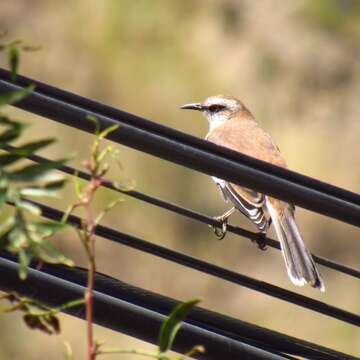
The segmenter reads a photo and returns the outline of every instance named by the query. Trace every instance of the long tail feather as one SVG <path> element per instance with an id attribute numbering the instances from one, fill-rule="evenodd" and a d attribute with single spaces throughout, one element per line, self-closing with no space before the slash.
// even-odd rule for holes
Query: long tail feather
<path id="1" fill-rule="evenodd" d="M 311 255 L 304 243 L 295 221 L 292 209 L 289 205 L 280 213 L 277 210 L 271 203 L 271 201 L 267 200 L 266 204 L 273 222 L 277 236 L 280 242 L 288 274 L 291 280 L 295 285 L 302 286 L 306 283 L 308 283 L 315 288 L 325 291 L 324 283 Z"/>

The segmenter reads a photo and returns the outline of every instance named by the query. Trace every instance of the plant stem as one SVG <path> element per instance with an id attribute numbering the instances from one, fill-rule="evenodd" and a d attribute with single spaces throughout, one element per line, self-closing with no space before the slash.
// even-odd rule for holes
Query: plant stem
<path id="1" fill-rule="evenodd" d="M 86 242 L 88 246 L 88 271 L 87 288 L 85 296 L 86 312 L 87 329 L 88 343 L 88 360 L 96 360 L 96 347 L 94 342 L 93 329 L 93 298 L 95 275 L 96 270 L 95 255 L 95 237 L 94 220 L 91 207 L 91 201 L 93 194 L 91 190 L 88 200 L 85 204 L 86 218 Z M 91 182 L 90 185 L 91 188 Z"/>
<path id="2" fill-rule="evenodd" d="M 91 147 L 91 159 L 83 161 L 83 164 L 90 174 L 91 178 L 84 191 L 77 191 L 79 201 L 70 207 L 63 219 L 64 222 L 73 210 L 78 207 L 83 207 L 86 216 L 82 222 L 82 231 L 78 231 L 81 240 L 87 255 L 88 265 L 87 288 L 85 294 L 85 308 L 87 327 L 87 334 L 88 360 L 96 360 L 97 355 L 100 354 L 99 349 L 99 344 L 94 340 L 93 321 L 93 298 L 96 272 L 95 249 L 96 236 L 95 231 L 97 223 L 92 210 L 92 202 L 96 192 L 103 182 L 102 178 L 106 173 L 109 168 L 105 165 L 101 169 L 101 162 L 103 158 L 109 151 L 106 150 L 101 153 L 99 149 L 100 141 L 107 133 L 98 133 Z"/>
<path id="3" fill-rule="evenodd" d="M 95 268 L 95 264 L 91 256 L 88 263 L 88 277 L 87 288 L 85 296 L 86 316 L 87 325 L 88 347 L 88 360 L 95 360 L 96 356 L 96 351 L 94 343 L 93 330 L 93 300 L 94 282 Z"/>

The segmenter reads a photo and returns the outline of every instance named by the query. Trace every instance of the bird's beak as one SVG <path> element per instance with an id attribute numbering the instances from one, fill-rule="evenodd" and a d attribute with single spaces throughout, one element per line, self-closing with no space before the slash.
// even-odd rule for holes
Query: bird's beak
<path id="1" fill-rule="evenodd" d="M 191 104 L 186 104 L 180 107 L 180 109 L 186 109 L 202 111 L 203 109 L 202 105 L 199 103 L 189 103 Z"/>

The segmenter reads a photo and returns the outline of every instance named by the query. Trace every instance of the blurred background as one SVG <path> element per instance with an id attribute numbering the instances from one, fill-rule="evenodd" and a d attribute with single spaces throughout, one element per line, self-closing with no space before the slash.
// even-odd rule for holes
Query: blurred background
<path id="1" fill-rule="evenodd" d="M 178 106 L 220 93 L 238 96 L 273 136 L 292 170 L 356 192 L 360 191 L 360 153 L 358 149 L 360 129 L 360 2 L 356 0 L 253 1 L 249 0 L 153 0 L 102 0 L 55 1 L 51 0 L 13 0 L 0 3 L 0 29 L 8 32 L 7 39 L 22 38 L 28 43 L 43 45 L 40 52 L 22 54 L 20 73 L 70 91 L 83 95 L 199 137 L 205 137 L 207 124 L 200 114 L 180 111 Z M 98 270 L 127 282 L 181 300 L 202 298 L 201 306 L 284 333 L 355 355 L 360 355 L 360 333 L 356 328 L 244 288 L 230 284 L 122 246 L 98 239 Z M 297 292 L 356 313 L 360 312 L 360 283 L 320 266 L 327 287 L 325 295 L 308 287 L 296 288 L 288 280 L 280 252 L 270 249 L 264 252 L 245 239 L 229 234 L 224 241 L 218 242 L 208 227 L 124 196 L 126 200 L 105 219 L 103 223 L 150 241 L 200 258 L 218 265 Z M 113 166 L 110 177 L 135 179 L 138 190 L 214 216 L 227 208 L 209 177 L 119 145 L 124 172 Z M 85 357 L 85 323 L 63 314 L 63 330 L 60 336 L 49 336 L 28 330 L 17 315 L 1 315 L 0 359 L 63 359 L 63 340 L 70 342 L 77 360 Z M 359 229 L 299 208 L 296 219 L 312 252 L 359 269 Z M 15 109 L 8 112 L 33 124 L 26 137 L 56 136 L 59 140 L 45 155 L 58 158 L 68 153 L 78 155 L 73 163 L 78 166 L 88 153 L 91 136 Z M 152 348 L 152 346 L 96 326 L 96 336 L 110 346 Z M 80 265 L 85 265 L 77 235 L 71 231 L 57 240 L 58 245 Z M 95 205 L 99 209 L 116 195 L 110 191 L 102 190 Z M 63 210 L 75 196 L 70 183 L 64 199 L 55 203 Z M 231 218 L 235 224 L 255 230 L 241 215 Z M 3 57 L 0 66 L 7 66 Z"/>

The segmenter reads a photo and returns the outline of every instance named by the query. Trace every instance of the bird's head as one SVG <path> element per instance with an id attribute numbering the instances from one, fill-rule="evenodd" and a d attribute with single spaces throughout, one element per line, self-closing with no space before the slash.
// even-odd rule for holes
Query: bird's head
<path id="1" fill-rule="evenodd" d="M 245 110 L 247 111 L 241 101 L 231 96 L 218 95 L 206 98 L 202 103 L 194 103 L 188 104 L 181 106 L 181 109 L 197 110 L 202 112 L 209 122 L 211 129 L 219 125 L 220 125 L 226 121 L 231 119 L 233 115 L 240 111 Z"/>

